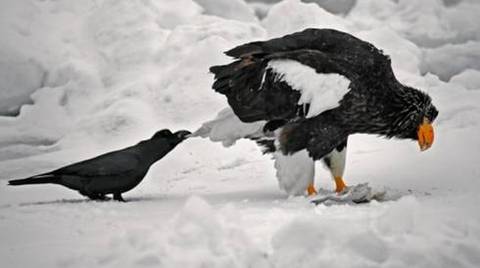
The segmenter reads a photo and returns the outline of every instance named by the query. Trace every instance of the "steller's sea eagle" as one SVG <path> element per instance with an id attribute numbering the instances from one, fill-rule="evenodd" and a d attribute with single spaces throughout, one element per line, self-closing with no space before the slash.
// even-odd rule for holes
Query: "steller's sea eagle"
<path id="1" fill-rule="evenodd" d="M 314 161 L 321 159 L 331 172 L 336 184 L 336 192 L 342 192 L 346 186 L 342 177 L 344 169 L 348 136 L 356 133 L 375 134 L 390 138 L 409 139 L 418 141 L 421 151 L 426 150 L 432 145 L 434 137 L 432 124 L 438 113 L 429 96 L 420 90 L 404 85 L 397 80 L 392 70 L 390 58 L 374 46 L 347 33 L 331 29 L 306 29 L 306 30 L 270 40 L 253 42 L 238 46 L 224 53 L 236 59 L 229 64 L 210 67 L 215 79 L 212 87 L 215 91 L 226 96 L 230 107 L 220 113 L 215 120 L 206 123 L 194 134 L 230 143 L 239 138 L 251 138 L 265 148 L 265 152 L 273 153 L 280 185 L 291 195 L 303 194 L 306 190 L 309 195 L 316 193 L 313 183 L 314 171 Z"/>

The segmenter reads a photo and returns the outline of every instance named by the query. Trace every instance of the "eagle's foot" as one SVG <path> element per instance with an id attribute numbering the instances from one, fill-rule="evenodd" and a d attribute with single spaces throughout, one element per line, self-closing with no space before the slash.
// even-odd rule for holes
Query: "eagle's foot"
<path id="1" fill-rule="evenodd" d="M 308 196 L 312 196 L 317 194 L 317 192 L 313 183 L 310 183 L 307 189 L 307 192 Z"/>
<path id="2" fill-rule="evenodd" d="M 343 178 L 341 177 L 336 177 L 334 178 L 336 186 L 336 190 L 334 190 L 338 193 L 340 193 L 345 190 L 347 186 L 343 180 Z"/>

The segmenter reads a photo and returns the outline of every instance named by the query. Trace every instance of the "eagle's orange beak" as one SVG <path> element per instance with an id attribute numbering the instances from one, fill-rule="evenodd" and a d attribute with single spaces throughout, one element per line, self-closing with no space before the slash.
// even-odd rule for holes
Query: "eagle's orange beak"
<path id="1" fill-rule="evenodd" d="M 418 136 L 418 141 L 420 148 L 421 151 L 424 151 L 428 149 L 432 146 L 434 139 L 434 132 L 433 127 L 428 119 L 424 117 L 422 124 L 419 126 L 417 134 Z"/>

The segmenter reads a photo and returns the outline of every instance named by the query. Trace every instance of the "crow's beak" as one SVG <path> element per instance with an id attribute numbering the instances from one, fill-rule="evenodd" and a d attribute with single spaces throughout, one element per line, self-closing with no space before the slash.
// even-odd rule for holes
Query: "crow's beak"
<path id="1" fill-rule="evenodd" d="M 421 151 L 424 151 L 428 149 L 432 146 L 434 139 L 434 131 L 433 127 L 430 122 L 425 116 L 422 123 L 419 127 L 417 133 L 418 137 L 418 141 L 420 148 Z"/>
<path id="2" fill-rule="evenodd" d="M 188 138 L 192 136 L 192 133 L 190 131 L 182 130 L 180 131 L 178 131 L 175 133 L 178 138 L 183 140 Z"/>

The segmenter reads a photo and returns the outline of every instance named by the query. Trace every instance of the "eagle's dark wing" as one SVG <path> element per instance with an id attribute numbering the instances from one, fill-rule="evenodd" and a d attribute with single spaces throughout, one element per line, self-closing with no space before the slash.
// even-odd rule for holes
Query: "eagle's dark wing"
<path id="1" fill-rule="evenodd" d="M 56 170 L 50 173 L 56 175 L 68 175 L 84 177 L 98 177 L 107 176 L 124 175 L 137 170 L 140 164 L 140 157 L 138 153 L 128 149 L 123 149 L 125 150 L 107 153 L 94 158 L 79 162 Z"/>
<path id="2" fill-rule="evenodd" d="M 302 96 L 302 89 L 287 80 L 289 70 L 282 72 L 272 66 L 273 62 L 292 61 L 311 69 L 320 74 L 338 74 L 352 82 L 357 83 L 377 75 L 389 75 L 382 66 L 391 64 L 388 57 L 384 56 L 380 51 L 370 44 L 345 33 L 327 29 L 308 29 L 301 32 L 262 42 L 255 42 L 241 45 L 225 53 L 238 59 L 228 65 L 214 66 L 210 68 L 211 72 L 215 74 L 214 90 L 227 96 L 228 101 L 237 116 L 244 122 L 252 122 L 262 120 L 289 120 L 298 116 L 305 117 L 305 108 L 298 104 Z"/>
<path id="3" fill-rule="evenodd" d="M 322 52 L 333 61 L 339 64 L 344 64 L 348 71 L 344 75 L 354 74 L 362 76 L 373 76 L 394 75 L 390 67 L 391 62 L 388 56 L 371 44 L 355 37 L 347 33 L 331 29 L 319 29 L 311 28 L 303 31 L 287 35 L 279 38 L 271 39 L 266 41 L 252 42 L 238 46 L 226 52 L 226 55 L 236 58 L 258 57 L 262 57 L 276 53 L 285 52 L 291 52 L 297 50 L 312 50 Z M 334 72 L 337 70 L 326 68 L 326 72 Z"/>

